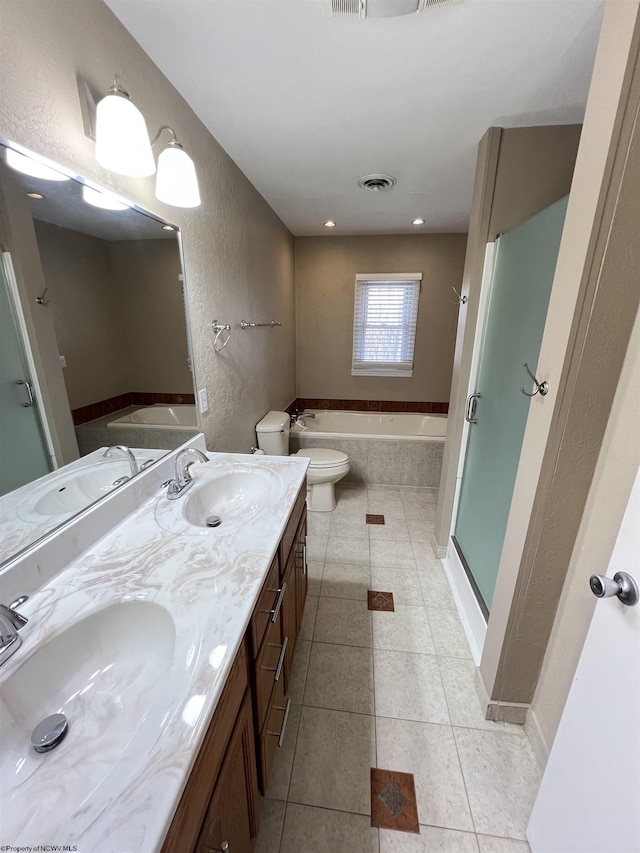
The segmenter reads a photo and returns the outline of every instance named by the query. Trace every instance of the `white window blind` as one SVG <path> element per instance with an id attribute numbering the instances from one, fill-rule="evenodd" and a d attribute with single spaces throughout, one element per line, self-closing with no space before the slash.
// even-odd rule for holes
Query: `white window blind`
<path id="1" fill-rule="evenodd" d="M 355 293 L 352 375 L 385 376 L 398 376 L 411 377 L 413 370 L 413 361 L 419 297 L 422 273 L 373 275 L 358 274 L 356 278 Z"/>

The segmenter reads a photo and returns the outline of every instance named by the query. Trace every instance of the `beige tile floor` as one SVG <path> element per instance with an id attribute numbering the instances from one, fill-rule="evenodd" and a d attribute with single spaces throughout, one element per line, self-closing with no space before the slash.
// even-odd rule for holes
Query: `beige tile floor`
<path id="1" fill-rule="evenodd" d="M 428 544 L 435 516 L 436 491 L 416 488 L 338 487 L 335 512 L 309 515 L 309 596 L 295 658 L 290 697 L 293 703 L 283 749 L 279 750 L 263 805 L 257 853 L 528 853 L 525 831 L 540 775 L 523 728 L 485 721 L 473 686 L 474 665 L 442 565 Z M 420 828 L 418 835 L 370 827 L 370 767 L 414 773 Z M 367 611 L 366 589 L 394 592 L 395 613 Z M 365 513 L 384 513 L 386 526 L 364 525 Z"/>

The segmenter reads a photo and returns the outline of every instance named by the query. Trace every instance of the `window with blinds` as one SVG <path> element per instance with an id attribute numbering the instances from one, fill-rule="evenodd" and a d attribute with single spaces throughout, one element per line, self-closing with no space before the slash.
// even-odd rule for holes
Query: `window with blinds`
<path id="1" fill-rule="evenodd" d="M 419 296 L 422 277 L 421 273 L 403 274 L 368 275 L 360 274 L 356 275 L 353 346 L 352 375 L 385 376 L 412 376 Z"/>

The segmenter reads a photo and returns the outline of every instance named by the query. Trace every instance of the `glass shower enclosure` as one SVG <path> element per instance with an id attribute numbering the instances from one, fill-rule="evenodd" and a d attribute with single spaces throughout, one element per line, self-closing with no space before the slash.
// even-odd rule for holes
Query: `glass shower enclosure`
<path id="1" fill-rule="evenodd" d="M 524 363 L 535 375 L 568 201 L 565 197 L 497 239 L 494 266 L 475 392 L 467 407 L 467 418 L 470 424 L 453 541 L 485 617 L 490 611 L 531 399 L 520 388 L 531 394 L 535 387 L 526 372 Z"/>

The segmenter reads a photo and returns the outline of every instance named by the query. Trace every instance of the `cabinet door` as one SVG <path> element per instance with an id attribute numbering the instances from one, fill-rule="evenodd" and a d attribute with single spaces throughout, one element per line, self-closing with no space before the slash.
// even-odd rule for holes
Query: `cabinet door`
<path id="1" fill-rule="evenodd" d="M 287 584 L 282 607 L 282 643 L 286 645 L 284 663 L 284 689 L 285 695 L 289 692 L 292 664 L 298 630 L 297 612 L 298 606 L 298 599 L 297 588 L 298 576 L 296 556 L 296 548 L 295 543 L 287 566 L 284 580 Z"/>
<path id="2" fill-rule="evenodd" d="M 294 548 L 296 563 L 296 586 L 297 608 L 297 633 L 300 629 L 307 595 L 308 584 L 307 563 L 307 547 L 306 543 L 307 539 L 307 517 L 306 509 L 303 513 L 297 533 Z"/>
<path id="3" fill-rule="evenodd" d="M 223 843 L 227 844 L 229 853 L 251 853 L 257 833 L 257 801 L 258 797 L 254 733 L 250 702 L 248 692 L 243 702 L 207 812 L 195 853 L 219 853 L 224 850 Z"/>

